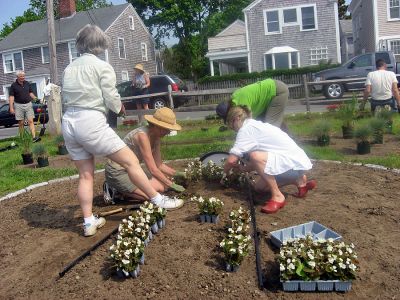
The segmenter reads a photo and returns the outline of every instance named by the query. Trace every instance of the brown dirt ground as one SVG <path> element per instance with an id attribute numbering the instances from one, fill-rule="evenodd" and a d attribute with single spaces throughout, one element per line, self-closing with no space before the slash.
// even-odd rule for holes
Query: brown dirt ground
<path id="1" fill-rule="evenodd" d="M 295 192 L 295 187 L 286 187 L 288 204 L 278 214 L 268 215 L 259 213 L 259 206 L 267 199 L 266 195 L 256 197 L 258 229 L 262 232 L 261 247 L 263 271 L 265 279 L 265 291 L 258 291 L 254 251 L 245 260 L 237 273 L 226 273 L 223 269 L 223 258 L 217 246 L 224 235 L 224 227 L 229 211 L 240 206 L 247 206 L 246 193 L 228 189 L 222 189 L 216 184 L 199 183 L 189 188 L 188 192 L 197 192 L 207 196 L 217 196 L 225 202 L 221 223 L 215 225 L 199 223 L 195 203 L 187 203 L 182 209 L 167 213 L 167 227 L 161 231 L 145 250 L 146 262 L 138 279 L 120 280 L 113 273 L 107 259 L 111 238 L 59 280 L 58 273 L 78 255 L 115 228 L 126 213 L 107 217 L 107 224 L 95 237 L 85 238 L 81 236 L 81 214 L 76 198 L 77 180 L 45 186 L 0 203 L 0 231 L 1 235 L 0 256 L 0 299 L 80 299 L 84 298 L 109 299 L 125 299 L 129 297 L 136 299 L 246 299 L 250 298 L 309 299 L 398 299 L 400 292 L 400 228 L 400 207 L 397 194 L 400 175 L 385 171 L 350 165 L 316 162 L 310 175 L 318 180 L 318 187 L 304 199 L 296 199 L 288 194 Z M 317 221 L 341 234 L 345 242 L 352 242 L 356 245 L 359 256 L 361 270 L 349 293 L 284 293 L 279 283 L 279 270 L 275 260 L 278 251 L 271 246 L 267 232 L 313 220 Z M 101 188 L 105 174 L 96 174 L 95 187 L 95 211 L 105 211 L 116 208 L 103 206 Z M 387 143 L 382 147 L 377 144 L 372 151 L 398 152 L 398 146 Z M 333 143 L 343 148 L 354 149 L 354 141 L 339 140 Z M 183 162 L 172 164 L 181 169 Z M 115 207 L 125 207 L 128 203 L 120 204 Z"/>

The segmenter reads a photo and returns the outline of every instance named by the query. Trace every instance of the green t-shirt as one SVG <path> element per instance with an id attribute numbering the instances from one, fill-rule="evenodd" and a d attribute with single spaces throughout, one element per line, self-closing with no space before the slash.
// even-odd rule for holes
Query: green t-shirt
<path id="1" fill-rule="evenodd" d="M 235 105 L 240 105 L 247 106 L 251 110 L 253 118 L 256 118 L 264 113 L 268 107 L 272 99 L 272 98 L 276 96 L 276 85 L 274 79 L 267 79 L 244 87 L 237 90 L 232 94 L 232 103 Z"/>

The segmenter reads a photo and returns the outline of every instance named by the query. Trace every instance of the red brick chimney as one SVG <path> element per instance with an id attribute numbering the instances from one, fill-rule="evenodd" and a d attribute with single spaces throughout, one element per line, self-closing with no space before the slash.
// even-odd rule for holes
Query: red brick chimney
<path id="1" fill-rule="evenodd" d="M 76 13 L 76 9 L 75 0 L 59 0 L 59 8 L 60 18 L 65 18 L 73 15 Z"/>

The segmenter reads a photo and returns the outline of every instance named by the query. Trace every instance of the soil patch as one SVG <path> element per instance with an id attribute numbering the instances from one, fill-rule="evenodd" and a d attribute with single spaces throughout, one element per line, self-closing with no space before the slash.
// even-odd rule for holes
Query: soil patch
<path id="1" fill-rule="evenodd" d="M 266 215 L 259 212 L 260 205 L 267 199 L 268 195 L 256 196 L 258 227 L 262 234 L 261 247 L 266 290 L 262 292 L 258 290 L 257 285 L 254 251 L 246 258 L 238 273 L 226 273 L 223 269 L 223 260 L 218 244 L 226 232 L 224 227 L 229 211 L 240 206 L 247 206 L 246 193 L 230 189 L 222 189 L 216 184 L 199 183 L 189 188 L 188 192 L 197 192 L 206 196 L 217 196 L 225 202 L 222 219 L 218 225 L 198 223 L 197 206 L 193 203 L 186 203 L 182 209 L 167 213 L 167 227 L 161 231 L 145 250 L 146 262 L 138 279 L 120 280 L 112 272 L 107 257 L 112 238 L 80 263 L 62 278 L 58 280 L 58 272 L 74 258 L 115 228 L 126 213 L 107 217 L 107 224 L 95 237 L 85 238 L 81 236 L 81 213 L 76 198 L 77 180 L 41 187 L 12 199 L 0 202 L 0 229 L 1 235 L 0 256 L 1 271 L 0 281 L 1 299 L 80 299 L 84 298 L 115 299 L 133 298 L 138 299 L 247 299 L 252 298 L 313 299 L 395 299 L 400 293 L 400 254 L 400 207 L 397 194 L 400 175 L 384 171 L 349 165 L 317 162 L 310 175 L 318 180 L 318 186 L 304 199 L 293 198 L 290 194 L 296 192 L 294 187 L 285 188 L 289 205 L 275 215 Z M 274 262 L 278 252 L 270 243 L 268 232 L 289 226 L 297 225 L 313 219 L 341 234 L 346 242 L 354 242 L 358 251 L 361 269 L 358 278 L 353 284 L 352 291 L 346 294 L 334 293 L 283 293 L 279 281 L 279 266 Z M 101 173 L 95 177 L 95 211 L 105 211 L 130 204 L 122 203 L 108 207 L 103 204 L 101 187 L 105 176 Z M 183 162 L 174 164 L 182 169 Z"/>

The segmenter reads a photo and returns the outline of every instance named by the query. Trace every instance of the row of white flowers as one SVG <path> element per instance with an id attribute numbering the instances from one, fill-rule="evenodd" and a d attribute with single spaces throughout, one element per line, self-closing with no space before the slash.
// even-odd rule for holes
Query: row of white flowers
<path id="1" fill-rule="evenodd" d="M 282 245 L 278 259 L 280 265 L 281 277 L 282 281 L 299 280 L 303 280 L 307 281 L 314 280 L 335 280 L 346 281 L 354 279 L 359 268 L 357 257 L 353 244 L 347 244 L 329 239 L 327 240 L 323 239 L 315 240 L 309 235 L 304 238 L 285 241 Z"/>
<path id="2" fill-rule="evenodd" d="M 144 248 L 152 237 L 152 226 L 157 225 L 157 222 L 162 221 L 165 217 L 167 211 L 149 202 L 145 202 L 140 208 L 140 210 L 133 213 L 126 219 L 123 219 L 119 225 L 117 238 L 115 243 L 110 248 L 110 257 L 118 271 L 123 272 L 127 276 L 136 270 L 137 270 L 139 264 L 143 260 Z"/>
<path id="3" fill-rule="evenodd" d="M 225 260 L 227 264 L 227 269 L 229 272 L 229 266 L 236 267 L 240 265 L 245 257 L 248 255 L 251 244 L 251 236 L 247 233 L 249 233 L 249 224 L 251 220 L 249 211 L 245 210 L 241 207 L 237 210 L 233 210 L 229 216 L 231 223 L 226 236 L 220 243 L 220 247 L 222 248 L 225 255 Z"/>

